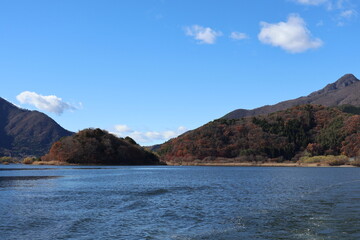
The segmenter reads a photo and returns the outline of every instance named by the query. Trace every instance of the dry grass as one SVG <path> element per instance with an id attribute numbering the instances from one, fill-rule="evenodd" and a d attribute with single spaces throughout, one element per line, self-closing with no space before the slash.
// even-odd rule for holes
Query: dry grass
<path id="1" fill-rule="evenodd" d="M 5 157 L 0 157 L 0 164 L 2 164 L 6 165 L 12 163 L 19 163 L 19 160 L 15 158 L 4 156 Z"/>
<path id="2" fill-rule="evenodd" d="M 33 162 L 37 159 L 33 157 L 27 157 L 23 159 L 22 163 L 25 164 L 33 164 Z"/>
<path id="3" fill-rule="evenodd" d="M 58 161 L 35 161 L 31 164 L 36 165 L 72 165 L 74 164 L 70 164 L 66 162 Z"/>
<path id="4" fill-rule="evenodd" d="M 330 166 L 334 166 L 349 165 L 349 159 L 348 157 L 343 155 L 336 156 L 330 155 L 326 155 L 328 156 L 321 156 L 305 157 L 301 157 L 299 161 L 300 164 L 316 164 L 320 166 L 326 166 L 326 165 Z"/>

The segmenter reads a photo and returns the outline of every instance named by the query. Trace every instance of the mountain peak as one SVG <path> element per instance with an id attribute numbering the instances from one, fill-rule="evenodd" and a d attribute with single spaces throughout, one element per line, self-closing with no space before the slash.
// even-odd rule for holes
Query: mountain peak
<path id="1" fill-rule="evenodd" d="M 335 82 L 331 84 L 327 85 L 334 86 L 335 89 L 340 89 L 348 86 L 359 81 L 353 74 L 346 74 L 343 76 Z"/>
<path id="2" fill-rule="evenodd" d="M 360 81 L 360 80 L 356 78 L 353 74 L 345 74 L 345 75 L 338 79 L 336 82 L 329 84 L 322 89 L 311 94 L 308 96 L 312 96 L 321 94 L 326 93 L 332 91 L 341 89 L 351 85 L 359 81 Z"/>
<path id="3" fill-rule="evenodd" d="M 355 82 L 360 81 L 360 80 L 356 78 L 353 74 L 346 74 L 343 76 L 334 83 L 343 84 L 347 84 L 349 85 Z"/>
<path id="4" fill-rule="evenodd" d="M 306 104 L 318 104 L 326 106 L 352 105 L 360 108 L 360 80 L 356 78 L 353 74 L 346 74 L 334 82 L 329 84 L 322 89 L 314 92 L 307 96 L 281 102 L 274 105 L 268 105 L 250 110 L 240 109 L 235 110 L 225 115 L 223 118 L 228 119 L 238 119 L 244 117 L 254 116 L 271 113 L 289 108 L 293 106 L 301 105 Z"/>

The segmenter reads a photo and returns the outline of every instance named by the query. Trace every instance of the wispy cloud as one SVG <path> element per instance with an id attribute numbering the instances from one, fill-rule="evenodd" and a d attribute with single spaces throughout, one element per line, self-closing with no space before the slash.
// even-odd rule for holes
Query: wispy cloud
<path id="1" fill-rule="evenodd" d="M 337 23 L 337 26 L 341 26 L 340 27 L 344 26 L 353 18 L 357 16 L 357 11 L 353 9 L 349 10 L 347 10 L 341 11 L 338 15 L 336 19 Z"/>
<path id="2" fill-rule="evenodd" d="M 200 44 L 214 44 L 216 41 L 217 37 L 219 37 L 223 35 L 222 32 L 218 31 L 216 31 L 208 27 L 203 27 L 198 25 L 195 25 L 191 26 L 185 27 L 185 34 L 188 36 L 194 37 Z"/>
<path id="3" fill-rule="evenodd" d="M 345 10 L 340 13 L 340 17 L 346 18 L 349 19 L 357 15 L 357 12 L 353 9 L 349 9 L 351 10 Z"/>
<path id="4" fill-rule="evenodd" d="M 328 2 L 328 0 L 293 0 L 296 2 L 300 4 L 307 5 L 313 5 L 315 6 L 323 4 Z"/>
<path id="5" fill-rule="evenodd" d="M 356 6 L 353 2 L 352 0 L 291 0 L 293 1 L 303 5 L 324 6 L 327 11 L 331 12 L 334 16 L 334 20 L 337 24 L 339 26 L 343 26 L 349 21 L 353 18 L 357 16 L 358 14 Z"/>
<path id="6" fill-rule="evenodd" d="M 45 96 L 38 94 L 34 92 L 26 91 L 25 91 L 21 93 L 16 97 L 18 101 L 22 104 L 27 104 L 35 106 L 37 109 L 54 113 L 58 115 L 60 115 L 66 110 L 74 110 L 78 109 L 74 106 L 70 104 L 65 102 L 60 98 L 54 95 Z"/>
<path id="7" fill-rule="evenodd" d="M 308 29 L 307 29 L 305 21 L 299 16 L 295 14 L 291 14 L 286 22 L 282 22 L 271 24 L 272 23 L 262 22 L 260 23 L 261 27 L 261 31 L 258 35 L 258 39 L 263 43 L 282 48 L 288 52 L 293 53 L 300 53 L 309 49 L 320 48 L 323 44 L 322 40 L 313 37 Z"/>
<path id="8" fill-rule="evenodd" d="M 248 39 L 249 37 L 246 33 L 238 32 L 232 32 L 229 37 L 234 40 L 241 40 Z"/>
<path id="9" fill-rule="evenodd" d="M 174 130 L 160 131 L 147 131 L 145 132 L 141 131 L 137 131 L 132 129 L 126 125 L 117 125 L 114 127 L 116 131 L 112 132 L 112 133 L 120 137 L 124 137 L 128 136 L 132 138 L 137 142 L 141 144 L 152 144 L 155 142 L 163 142 L 175 137 L 176 137 L 185 132 L 188 130 L 186 127 L 181 126 Z"/>
<path id="10" fill-rule="evenodd" d="M 343 4 L 341 2 L 344 0 L 292 0 L 292 1 L 302 5 L 313 6 L 324 6 L 326 10 L 331 11 L 339 8 L 340 7 L 338 6 Z"/>

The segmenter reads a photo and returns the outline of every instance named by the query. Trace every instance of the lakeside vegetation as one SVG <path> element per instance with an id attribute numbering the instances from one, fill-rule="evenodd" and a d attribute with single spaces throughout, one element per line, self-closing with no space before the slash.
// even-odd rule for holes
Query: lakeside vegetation
<path id="1" fill-rule="evenodd" d="M 0 163 L 3 164 L 16 164 L 21 162 L 21 160 L 19 159 L 6 156 L 2 156 L 4 157 L 0 157 Z"/>
<path id="2" fill-rule="evenodd" d="M 256 160 L 242 157 L 232 158 L 206 158 L 202 160 L 196 159 L 192 161 L 182 160 L 178 159 L 178 161 L 168 162 L 169 165 L 197 166 L 252 166 L 275 167 L 347 167 L 360 167 L 360 158 L 356 159 L 347 157 L 343 155 L 336 156 L 330 155 L 329 156 L 321 155 L 322 156 L 304 157 L 300 158 L 300 160 L 296 161 L 278 161 L 278 159 L 269 159 L 259 158 Z"/>
<path id="3" fill-rule="evenodd" d="M 305 156 L 300 158 L 299 163 L 302 164 L 316 164 L 323 165 L 336 166 L 349 165 L 356 166 L 360 166 L 360 158 L 358 159 L 354 158 L 350 158 L 344 155 L 334 156 L 335 155 L 330 155 L 326 156 L 322 155 L 323 156 L 317 156 L 307 157 Z"/>

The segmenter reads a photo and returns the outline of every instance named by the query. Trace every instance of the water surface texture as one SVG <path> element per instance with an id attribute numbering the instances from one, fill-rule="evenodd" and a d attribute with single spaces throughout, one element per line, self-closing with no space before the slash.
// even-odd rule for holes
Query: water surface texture
<path id="1" fill-rule="evenodd" d="M 170 167 L 166 166 L 152 167 L 53 167 L 10 165 L 1 167 L 0 176 L 0 238 L 4 240 L 11 239 L 132 239 L 136 240 L 145 239 L 285 239 L 360 239 L 360 168 L 289 168 L 235 167 Z"/>

